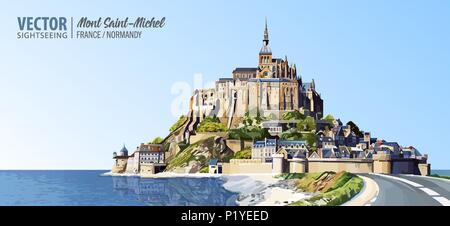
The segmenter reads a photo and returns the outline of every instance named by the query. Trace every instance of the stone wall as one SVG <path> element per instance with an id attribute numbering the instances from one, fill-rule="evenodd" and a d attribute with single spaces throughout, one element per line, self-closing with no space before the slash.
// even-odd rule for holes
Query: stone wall
<path id="1" fill-rule="evenodd" d="M 422 163 L 424 164 L 419 164 L 418 167 L 421 175 L 424 176 L 429 176 L 430 174 L 430 164 Z"/>
<path id="2" fill-rule="evenodd" d="M 373 161 L 368 159 L 328 159 L 322 158 L 324 159 L 308 159 L 308 172 L 312 173 L 317 172 L 332 171 L 336 172 L 345 171 L 352 173 L 369 173 L 373 172 Z"/>
<path id="3" fill-rule="evenodd" d="M 258 159 L 232 159 L 231 158 L 230 163 L 223 163 L 222 168 L 223 175 L 224 174 L 237 174 L 256 173 L 272 173 L 272 163 L 266 163 Z"/>
<path id="4" fill-rule="evenodd" d="M 140 168 L 140 172 L 141 176 L 144 175 L 151 175 L 155 173 L 155 168 L 153 164 L 141 164 Z"/>
<path id="5" fill-rule="evenodd" d="M 226 137 L 227 135 L 227 133 L 225 132 L 218 132 L 216 133 L 198 133 L 195 135 L 191 135 L 189 138 L 189 143 L 192 144 L 193 144 L 201 140 L 203 140 L 212 137 L 220 136 L 221 137 Z"/>
<path id="6" fill-rule="evenodd" d="M 121 173 L 125 172 L 127 165 L 127 158 L 120 158 L 122 159 L 117 159 L 117 163 L 114 164 L 111 171 L 113 173 Z"/>
<path id="7" fill-rule="evenodd" d="M 390 155 L 382 153 L 378 153 L 373 155 L 373 162 L 374 160 L 373 167 L 373 173 L 387 174 L 391 174 L 391 159 Z"/>
<path id="8" fill-rule="evenodd" d="M 244 146 L 244 142 L 240 140 L 232 140 L 228 139 L 227 141 L 226 139 L 226 143 L 227 147 L 235 153 L 239 151 L 243 150 Z"/>
<path id="9" fill-rule="evenodd" d="M 307 160 L 305 159 L 294 158 L 294 159 L 288 161 L 289 163 L 289 173 L 305 173 L 307 172 L 308 164 Z"/>

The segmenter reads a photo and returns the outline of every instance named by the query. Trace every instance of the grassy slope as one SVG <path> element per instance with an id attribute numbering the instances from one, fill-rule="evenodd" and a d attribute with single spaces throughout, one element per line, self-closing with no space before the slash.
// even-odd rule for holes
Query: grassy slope
<path id="1" fill-rule="evenodd" d="M 320 194 L 307 199 L 289 204 L 293 206 L 318 205 L 340 205 L 348 201 L 361 191 L 363 187 L 363 180 L 355 175 L 350 173 L 344 172 L 337 173 L 331 172 L 325 172 L 321 173 L 297 174 L 284 174 L 280 176 L 285 179 L 298 179 L 297 185 L 298 189 L 308 192 L 317 192 Z"/>
<path id="2" fill-rule="evenodd" d="M 213 138 L 207 138 L 209 139 L 202 140 L 190 145 L 184 150 L 179 152 L 168 164 L 166 171 L 170 171 L 177 167 L 181 167 L 183 164 L 187 164 L 196 157 L 193 154 L 194 149 L 200 146 L 201 145 L 205 145 L 208 147 L 212 147 L 213 145 Z M 206 162 L 206 159 L 203 160 Z"/>
<path id="3" fill-rule="evenodd" d="M 189 162 L 194 161 L 199 162 L 200 166 L 200 171 L 207 172 L 207 167 L 211 158 L 217 158 L 222 161 L 228 159 L 232 157 L 233 152 L 227 151 L 221 154 L 214 150 L 214 137 L 209 137 L 187 146 L 184 150 L 180 151 L 168 164 L 166 171 L 171 171 L 178 167 L 182 167 L 189 164 Z M 200 146 L 208 148 L 209 156 L 210 157 L 206 157 L 202 155 L 198 155 L 197 150 Z"/>

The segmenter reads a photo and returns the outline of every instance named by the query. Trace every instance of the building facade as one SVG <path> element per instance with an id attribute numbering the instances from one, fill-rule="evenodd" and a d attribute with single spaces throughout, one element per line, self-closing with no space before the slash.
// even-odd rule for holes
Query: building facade
<path id="1" fill-rule="evenodd" d="M 295 64 L 290 64 L 287 57 L 281 58 L 274 58 L 269 43 L 269 33 L 266 21 L 263 39 L 263 44 L 258 55 L 258 63 L 256 67 L 239 67 L 234 69 L 231 78 L 222 78 L 215 82 L 215 88 L 207 89 L 201 89 L 195 90 L 190 102 L 188 117 L 193 118 L 186 127 L 188 131 L 193 131 L 195 127 L 204 117 L 211 116 L 217 117 L 230 128 L 238 127 L 242 118 L 247 112 L 253 116 L 260 115 L 279 120 L 284 112 L 297 110 L 306 115 L 310 115 L 317 119 L 323 118 L 323 101 L 316 89 L 314 80 L 310 83 L 305 83 L 299 75 Z"/>

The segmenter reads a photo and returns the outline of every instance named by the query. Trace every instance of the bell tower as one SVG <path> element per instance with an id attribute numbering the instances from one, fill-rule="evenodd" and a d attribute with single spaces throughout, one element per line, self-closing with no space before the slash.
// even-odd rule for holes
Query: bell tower
<path id="1" fill-rule="evenodd" d="M 269 36 L 267 22 L 267 18 L 265 22 L 265 27 L 263 41 L 263 45 L 259 53 L 259 66 L 260 72 L 258 77 L 263 78 L 272 77 L 272 67 L 271 69 L 272 63 L 272 54 L 271 50 L 269 46 Z"/>

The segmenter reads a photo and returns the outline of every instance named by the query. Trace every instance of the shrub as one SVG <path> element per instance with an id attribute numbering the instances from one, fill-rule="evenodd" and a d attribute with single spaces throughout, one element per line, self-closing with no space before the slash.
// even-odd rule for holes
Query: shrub
<path id="1" fill-rule="evenodd" d="M 197 132 L 226 132 L 227 130 L 226 125 L 220 122 L 220 121 L 217 117 L 213 116 L 215 117 L 205 117 L 200 123 L 197 129 Z"/>
<path id="2" fill-rule="evenodd" d="M 251 154 L 252 156 L 251 149 L 244 149 L 244 150 L 236 152 L 233 157 L 235 159 L 251 159 Z"/>
<path id="3" fill-rule="evenodd" d="M 237 129 L 230 129 L 228 135 L 230 139 L 245 140 L 262 140 L 265 138 L 270 138 L 270 134 L 267 129 L 262 128 L 255 126 L 250 126 L 246 127 L 242 127 Z"/>
<path id="4" fill-rule="evenodd" d="M 187 116 L 183 115 L 176 121 L 178 122 L 176 122 L 170 127 L 169 131 L 172 132 L 176 130 L 184 124 L 187 120 Z"/>
<path id="5" fill-rule="evenodd" d="M 159 137 L 157 137 L 155 138 L 148 143 L 150 144 L 160 144 L 163 140 L 163 138 Z"/>
<path id="6" fill-rule="evenodd" d="M 337 173 L 334 178 L 329 181 L 322 190 L 321 193 L 313 197 L 295 202 L 289 205 L 295 206 L 316 205 L 323 205 L 334 206 L 343 204 L 351 199 L 361 191 L 364 185 L 364 183 L 362 179 L 353 174 L 345 172 Z M 335 174 L 332 172 L 326 172 L 310 176 L 308 175 L 303 176 L 297 185 L 301 190 L 307 190 L 311 191 L 312 186 L 319 180 L 323 179 L 326 175 Z"/>
<path id="7" fill-rule="evenodd" d="M 198 172 L 201 173 L 209 173 L 209 166 L 205 166 Z"/>
<path id="8" fill-rule="evenodd" d="M 297 110 L 294 111 L 288 112 L 287 112 L 282 115 L 282 119 L 285 120 L 301 120 L 305 119 L 305 116 L 302 114 Z"/>

